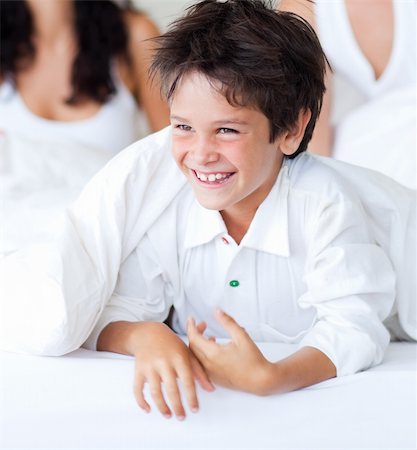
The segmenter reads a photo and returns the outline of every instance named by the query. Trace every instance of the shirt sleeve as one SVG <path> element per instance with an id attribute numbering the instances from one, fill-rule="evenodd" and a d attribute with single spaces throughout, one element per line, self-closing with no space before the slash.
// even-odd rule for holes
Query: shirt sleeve
<path id="1" fill-rule="evenodd" d="M 179 172 L 169 153 L 170 132 L 168 128 L 138 142 L 118 155 L 89 182 L 76 202 L 66 211 L 55 234 L 48 242 L 30 247 L 0 260 L 0 349 L 22 353 L 48 355 L 61 355 L 79 348 L 91 333 L 113 293 L 118 279 L 119 268 L 136 247 L 151 225 L 169 204 L 185 183 L 185 179 L 178 176 Z"/>
<path id="2" fill-rule="evenodd" d="M 384 252 L 373 240 L 366 216 L 360 204 L 342 198 L 324 203 L 318 208 L 320 212 L 309 237 L 310 242 L 306 266 L 305 277 L 307 291 L 299 300 L 301 307 L 315 307 L 318 320 L 300 343 L 300 347 L 307 346 L 315 347 L 327 355 L 336 367 L 338 376 L 351 374 L 380 363 L 389 342 L 389 334 L 382 322 L 390 313 L 395 297 L 395 274 L 390 261 Z"/>
<path id="3" fill-rule="evenodd" d="M 83 346 L 92 350 L 96 350 L 97 342 L 101 332 L 108 324 L 119 321 L 135 322 L 140 321 L 163 321 L 167 318 L 172 302 L 172 290 L 158 262 L 157 256 L 148 236 L 146 235 L 135 250 L 121 266 L 116 287 L 91 333 Z"/>

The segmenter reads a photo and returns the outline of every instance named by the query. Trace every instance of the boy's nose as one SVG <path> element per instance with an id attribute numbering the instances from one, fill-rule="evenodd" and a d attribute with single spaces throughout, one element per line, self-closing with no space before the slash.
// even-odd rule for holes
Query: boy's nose
<path id="1" fill-rule="evenodd" d="M 195 162 L 200 165 L 204 165 L 208 163 L 217 161 L 219 156 L 215 145 L 207 139 L 200 139 L 195 142 L 192 151 L 192 155 Z"/>

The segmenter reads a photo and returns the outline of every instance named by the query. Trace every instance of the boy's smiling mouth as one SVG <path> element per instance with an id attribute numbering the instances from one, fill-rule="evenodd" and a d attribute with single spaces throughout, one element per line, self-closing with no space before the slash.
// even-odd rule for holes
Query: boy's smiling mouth
<path id="1" fill-rule="evenodd" d="M 220 185 L 224 183 L 228 180 L 233 176 L 235 172 L 202 172 L 192 169 L 192 171 L 196 177 L 199 181 L 205 184 L 216 185 Z"/>

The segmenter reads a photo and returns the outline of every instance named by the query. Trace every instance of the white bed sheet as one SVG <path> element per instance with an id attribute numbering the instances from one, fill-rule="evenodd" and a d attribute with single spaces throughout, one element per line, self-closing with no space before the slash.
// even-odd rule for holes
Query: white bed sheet
<path id="1" fill-rule="evenodd" d="M 328 381 L 307 389 L 283 395 L 259 397 L 218 387 L 214 393 L 200 392 L 200 412 L 196 414 L 189 413 L 185 422 L 164 419 L 156 410 L 147 415 L 137 408 L 132 392 L 134 359 L 113 354 L 92 352 L 82 349 L 63 357 L 36 357 L 0 352 L 1 383 L 0 388 L 0 449 L 9 449 L 243 449 L 416 449 L 416 343 L 391 343 L 382 365 L 362 373 Z M 261 351 L 270 359 L 278 359 L 291 353 L 295 348 L 286 344 L 260 344 Z"/>

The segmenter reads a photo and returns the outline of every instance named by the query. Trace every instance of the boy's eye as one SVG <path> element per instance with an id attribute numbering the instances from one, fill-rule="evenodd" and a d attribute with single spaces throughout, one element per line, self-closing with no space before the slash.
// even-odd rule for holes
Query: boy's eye
<path id="1" fill-rule="evenodd" d="M 191 127 L 187 125 L 181 124 L 179 124 L 174 127 L 176 128 L 183 131 L 190 131 L 191 129 Z"/>
<path id="2" fill-rule="evenodd" d="M 238 131 L 230 128 L 226 128 L 222 127 L 224 128 L 219 128 L 218 132 L 221 134 L 229 134 L 238 133 Z"/>

